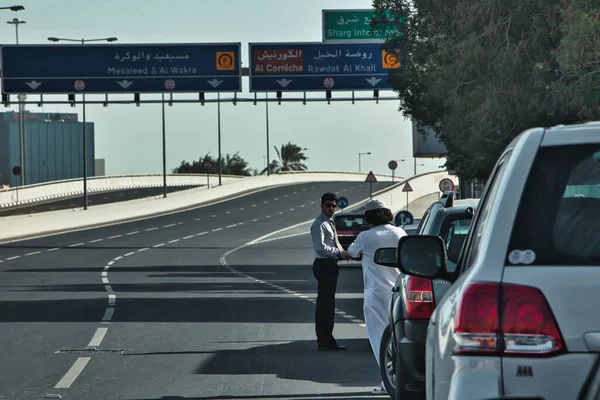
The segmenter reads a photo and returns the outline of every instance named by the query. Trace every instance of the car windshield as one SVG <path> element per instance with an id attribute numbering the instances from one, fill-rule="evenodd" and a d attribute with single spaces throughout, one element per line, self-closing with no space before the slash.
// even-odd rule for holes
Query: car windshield
<path id="1" fill-rule="evenodd" d="M 600 226 L 600 145 L 577 145 L 549 147 L 540 149 L 529 176 L 520 204 L 507 254 L 507 265 L 523 264 L 508 256 L 516 250 L 528 251 L 530 255 L 525 262 L 526 265 L 600 265 L 600 236 L 597 231 Z"/>

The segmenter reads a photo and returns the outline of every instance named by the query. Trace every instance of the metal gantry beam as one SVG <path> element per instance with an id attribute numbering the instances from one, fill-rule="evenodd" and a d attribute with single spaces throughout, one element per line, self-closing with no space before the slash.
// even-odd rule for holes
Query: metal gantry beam
<path id="1" fill-rule="evenodd" d="M 225 98 L 221 98 L 220 103 L 252 103 L 255 105 L 266 102 L 275 103 L 301 103 L 305 104 L 309 102 L 349 102 L 353 104 L 357 102 L 399 101 L 399 97 L 377 97 L 359 98 L 355 97 L 325 98 L 271 98 L 267 99 L 261 98 L 245 98 L 239 97 Z M 55 100 L 45 100 L 41 95 L 39 100 L 25 101 L 12 101 L 3 94 L 2 104 L 7 107 L 14 103 L 29 104 L 41 107 L 45 104 L 68 105 L 81 105 L 83 101 Z M 109 100 L 107 96 L 104 100 L 94 100 L 86 99 L 86 105 L 93 104 L 107 105 L 114 104 L 161 104 L 163 100 L 159 99 L 138 100 L 133 98 L 129 100 Z M 168 102 L 174 104 L 197 103 L 217 103 L 218 99 L 173 99 Z"/>

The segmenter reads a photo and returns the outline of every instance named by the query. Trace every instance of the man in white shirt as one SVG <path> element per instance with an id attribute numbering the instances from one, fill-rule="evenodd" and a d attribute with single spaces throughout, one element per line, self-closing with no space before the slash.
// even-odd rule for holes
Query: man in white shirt
<path id="1" fill-rule="evenodd" d="M 321 199 L 321 207 L 322 213 L 316 218 L 311 227 L 311 232 L 314 254 L 313 273 L 318 283 L 315 317 L 315 328 L 318 346 L 318 350 L 346 350 L 345 346 L 339 345 L 333 336 L 335 303 L 335 295 L 339 271 L 338 260 L 349 260 L 348 253 L 340 245 L 332 218 L 337 207 L 337 196 L 332 193 L 325 193 Z"/>

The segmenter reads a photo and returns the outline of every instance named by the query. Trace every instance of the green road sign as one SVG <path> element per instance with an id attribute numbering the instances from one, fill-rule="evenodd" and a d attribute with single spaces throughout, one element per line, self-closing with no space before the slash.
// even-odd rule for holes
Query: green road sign
<path id="1" fill-rule="evenodd" d="M 323 42 L 336 41 L 362 41 L 379 42 L 383 39 L 381 35 L 374 35 L 371 31 L 370 25 L 375 11 L 371 9 L 358 9 L 354 10 L 322 10 L 323 26 Z"/>

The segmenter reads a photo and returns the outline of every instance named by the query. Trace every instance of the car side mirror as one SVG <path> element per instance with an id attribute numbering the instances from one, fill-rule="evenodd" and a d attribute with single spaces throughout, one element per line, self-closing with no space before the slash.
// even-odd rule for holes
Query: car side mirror
<path id="1" fill-rule="evenodd" d="M 397 252 L 397 264 L 402 273 L 409 275 L 431 279 L 439 277 L 445 279 L 446 271 L 446 251 L 443 239 L 438 236 L 422 235 L 414 236 L 403 236 L 399 241 Z"/>
<path id="2" fill-rule="evenodd" d="M 374 261 L 376 264 L 388 267 L 398 268 L 397 263 L 396 255 L 397 251 L 396 247 L 392 247 L 388 248 L 381 248 L 376 251 L 374 257 Z"/>

